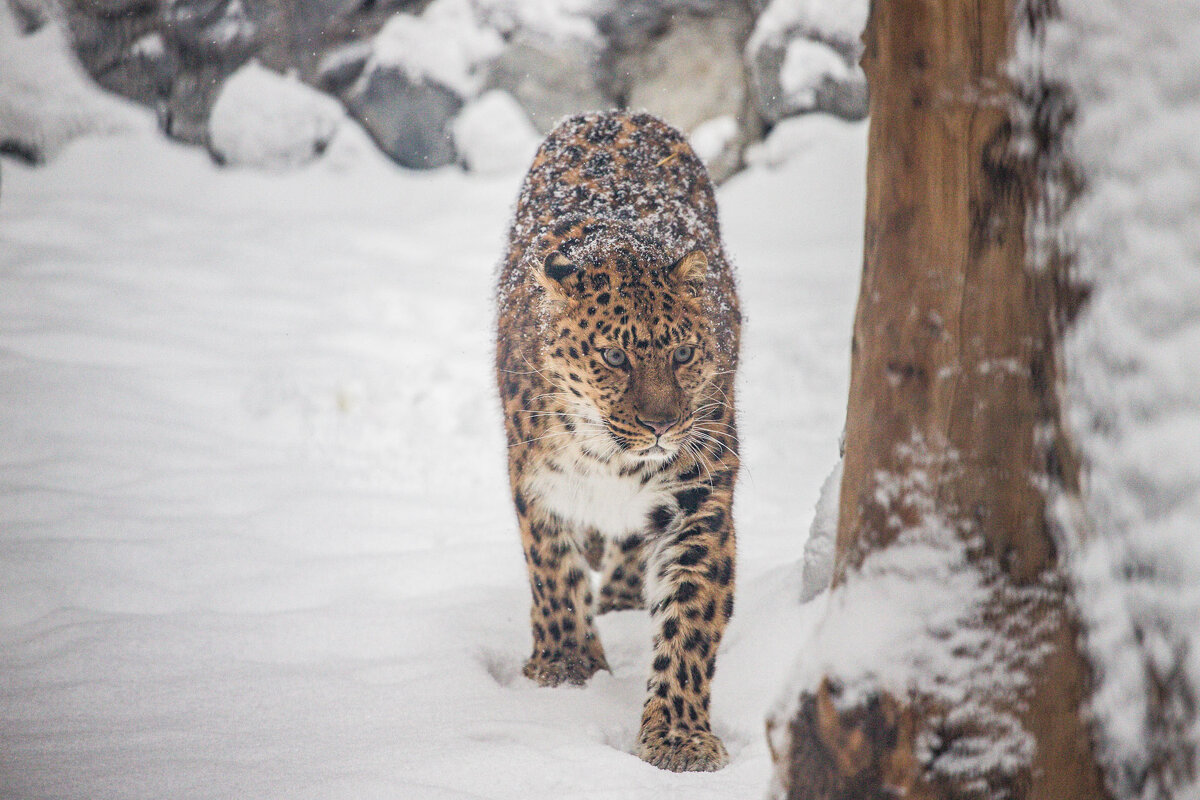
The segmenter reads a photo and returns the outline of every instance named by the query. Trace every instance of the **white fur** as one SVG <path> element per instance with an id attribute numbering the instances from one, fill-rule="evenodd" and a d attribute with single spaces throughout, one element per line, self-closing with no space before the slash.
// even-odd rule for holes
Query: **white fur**
<path id="1" fill-rule="evenodd" d="M 564 471 L 556 473 L 544 465 L 534 471 L 526 480 L 525 491 L 563 520 L 578 527 L 581 534 L 585 529 L 593 529 L 608 537 L 619 538 L 645 530 L 650 512 L 656 507 L 671 501 L 671 495 L 665 491 L 664 478 L 656 477 L 643 486 L 639 476 L 622 477 L 619 473 L 621 459 L 615 458 L 607 465 L 587 458 L 577 449 L 554 457 L 555 463 Z"/>

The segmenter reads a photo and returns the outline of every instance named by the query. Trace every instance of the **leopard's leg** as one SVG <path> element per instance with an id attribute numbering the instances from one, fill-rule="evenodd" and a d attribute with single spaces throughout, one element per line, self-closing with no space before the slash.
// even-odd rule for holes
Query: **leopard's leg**
<path id="1" fill-rule="evenodd" d="M 597 531 L 589 530 L 579 543 L 580 549 L 589 568 L 596 572 L 601 572 L 606 551 L 607 539 Z"/>
<path id="2" fill-rule="evenodd" d="M 735 542 L 731 515 L 732 473 L 716 473 L 711 485 L 705 481 L 676 491 L 677 508 L 654 513 L 647 570 L 647 596 L 658 631 L 654 639 L 654 658 L 641 722 L 638 756 L 656 766 L 673 771 L 711 771 L 725 766 L 729 760 L 724 746 L 712 732 L 709 718 L 710 690 L 718 647 L 733 609 Z"/>
<path id="3" fill-rule="evenodd" d="M 622 540 L 606 539 L 599 569 L 599 592 L 597 613 L 602 614 L 615 610 L 638 609 L 645 607 L 643 589 L 646 555 L 643 536 L 634 535 Z"/>
<path id="4" fill-rule="evenodd" d="M 609 668 L 593 623 L 593 597 L 584 559 L 573 538 L 573 534 L 552 515 L 540 509 L 535 500 L 526 501 L 518 490 L 515 497 L 532 596 L 531 621 L 533 640 L 532 654 L 524 666 L 524 675 L 543 686 L 554 686 L 565 682 L 582 686 L 596 671 Z"/>

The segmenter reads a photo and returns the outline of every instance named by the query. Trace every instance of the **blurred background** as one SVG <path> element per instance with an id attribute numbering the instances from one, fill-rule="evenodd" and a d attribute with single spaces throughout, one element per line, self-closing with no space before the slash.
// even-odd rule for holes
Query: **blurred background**
<path id="1" fill-rule="evenodd" d="M 51 157 L 71 134 L 96 123 L 79 104 L 42 105 L 12 94 L 13 83 L 35 95 L 43 82 L 48 97 L 61 90 L 62 76 L 45 69 L 44 40 L 59 36 L 100 87 L 154 110 L 161 130 L 171 138 L 207 149 L 219 163 L 274 167 L 301 164 L 322 156 L 345 114 L 360 125 L 384 154 L 405 168 L 428 169 L 456 163 L 469 170 L 496 170 L 527 159 L 532 146 L 564 115 L 599 108 L 645 109 L 687 132 L 719 181 L 744 166 L 746 150 L 787 117 L 818 111 L 855 121 L 867 113 L 867 88 L 858 61 L 867 0 L 287 0 L 8 0 L 0 41 L 0 70 L 10 74 L 8 96 L 0 95 L 0 151 L 35 162 Z"/>

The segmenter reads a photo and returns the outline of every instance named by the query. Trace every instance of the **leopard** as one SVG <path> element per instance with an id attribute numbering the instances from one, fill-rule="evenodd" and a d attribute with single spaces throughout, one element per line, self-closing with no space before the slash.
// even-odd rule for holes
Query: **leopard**
<path id="1" fill-rule="evenodd" d="M 646 112 L 608 111 L 571 116 L 558 124 L 541 143 L 521 186 L 498 279 L 495 373 L 504 418 L 509 479 L 531 591 L 532 650 L 522 674 L 541 686 L 584 685 L 597 671 L 610 670 L 595 624 L 597 614 L 648 608 L 654 627 L 652 656 L 635 753 L 651 765 L 677 772 L 718 770 L 730 760 L 725 746 L 711 729 L 710 702 L 718 649 L 734 607 L 736 545 L 732 507 L 740 463 L 734 395 L 742 319 L 733 269 L 722 244 L 714 188 L 703 163 L 679 131 Z"/>

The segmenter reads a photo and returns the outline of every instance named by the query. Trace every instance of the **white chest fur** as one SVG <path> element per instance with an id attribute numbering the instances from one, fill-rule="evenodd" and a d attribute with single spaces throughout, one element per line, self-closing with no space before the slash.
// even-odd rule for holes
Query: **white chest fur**
<path id="1" fill-rule="evenodd" d="M 555 461 L 557 470 L 544 463 L 526 481 L 526 491 L 561 519 L 582 529 L 591 528 L 606 536 L 619 537 L 644 530 L 651 510 L 668 501 L 664 477 L 656 476 L 644 483 L 640 475 L 622 476 L 616 463 L 605 464 L 582 457 L 560 458 Z"/>

